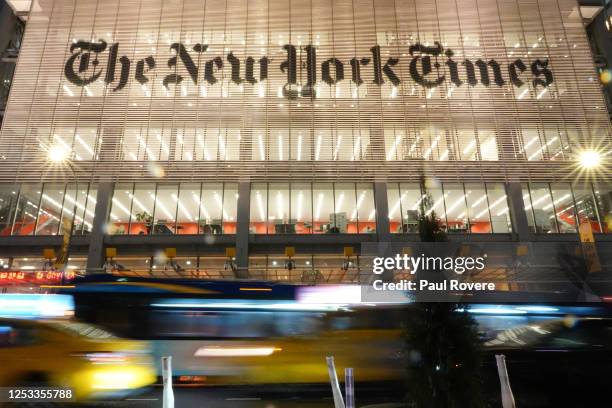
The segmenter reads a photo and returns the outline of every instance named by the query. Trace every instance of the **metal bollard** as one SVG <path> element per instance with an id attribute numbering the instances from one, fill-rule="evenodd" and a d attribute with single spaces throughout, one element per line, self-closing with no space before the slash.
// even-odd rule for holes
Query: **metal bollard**
<path id="1" fill-rule="evenodd" d="M 174 396 L 172 386 L 172 364 L 171 366 L 172 359 L 171 355 L 166 357 L 162 357 L 162 367 L 163 389 L 163 399 L 162 397 L 163 404 L 163 408 L 174 408 Z"/>
<path id="2" fill-rule="evenodd" d="M 343 399 L 341 391 L 338 380 L 334 362 L 334 357 L 328 356 L 326 358 L 330 380 L 330 384 L 331 383 L 334 402 L 334 408 L 346 408 Z"/>
<path id="3" fill-rule="evenodd" d="M 502 406 L 504 408 L 516 408 L 516 405 L 513 394 L 511 389 L 504 355 L 495 355 L 500 381 L 501 388 Z"/>
<path id="4" fill-rule="evenodd" d="M 353 368 L 345 368 L 345 388 L 346 408 L 355 408 L 354 384 Z"/>

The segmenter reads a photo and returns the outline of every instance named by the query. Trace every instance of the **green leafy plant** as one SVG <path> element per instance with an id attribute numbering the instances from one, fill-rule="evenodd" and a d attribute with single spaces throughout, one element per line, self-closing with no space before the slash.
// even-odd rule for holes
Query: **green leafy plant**
<path id="1" fill-rule="evenodd" d="M 138 213 L 135 214 L 136 220 L 138 222 L 150 223 L 151 222 L 153 217 L 147 212 L 145 211 Z"/>
<path id="2" fill-rule="evenodd" d="M 476 321 L 465 311 L 465 307 L 459 303 L 437 302 L 418 302 L 408 310 L 404 324 L 404 332 L 406 359 L 406 365 L 408 373 L 408 392 L 407 399 L 411 406 L 419 408 L 476 408 L 484 406 L 481 376 L 481 353 Z M 422 242 L 446 242 L 448 238 L 440 220 L 432 207 L 432 200 L 426 189 L 425 180 L 421 179 L 424 196 L 421 201 L 418 222 L 419 235 Z M 428 271 L 427 280 L 443 280 L 443 271 Z"/>

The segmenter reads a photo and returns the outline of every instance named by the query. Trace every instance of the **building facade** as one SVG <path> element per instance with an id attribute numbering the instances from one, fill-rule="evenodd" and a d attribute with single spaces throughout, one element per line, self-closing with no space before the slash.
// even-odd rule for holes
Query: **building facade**
<path id="1" fill-rule="evenodd" d="M 417 219 L 420 209 L 438 214 L 453 243 L 475 246 L 511 261 L 524 252 L 547 255 L 532 263 L 560 267 L 549 258 L 577 248 L 581 224 L 593 232 L 606 269 L 612 226 L 611 138 L 609 117 L 576 0 L 415 0 L 398 2 L 387 0 L 227 0 L 220 2 L 133 0 L 40 0 L 32 5 L 0 138 L 0 248 L 7 271 L 39 270 L 43 248 L 61 247 L 67 229 L 72 230 L 69 268 L 93 272 L 104 269 L 107 248 L 114 248 L 117 273 L 330 281 L 357 281 L 365 268 L 358 258 L 363 244 L 417 241 Z M 487 271 L 499 275 L 499 267 Z M 501 278 L 511 279 L 504 269 Z"/>

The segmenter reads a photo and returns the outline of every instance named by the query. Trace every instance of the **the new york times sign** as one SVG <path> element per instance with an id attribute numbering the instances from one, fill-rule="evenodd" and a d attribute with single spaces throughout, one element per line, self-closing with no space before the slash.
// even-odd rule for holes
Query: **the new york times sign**
<path id="1" fill-rule="evenodd" d="M 381 86 L 388 81 L 396 87 L 401 83 L 397 70 L 400 59 L 393 57 L 382 59 L 380 45 L 372 46 L 369 56 L 355 57 L 345 62 L 337 58 L 330 58 L 319 63 L 317 59 L 317 48 L 311 45 L 301 48 L 300 59 L 295 45 L 287 44 L 282 47 L 285 52 L 283 60 L 275 63 L 267 55 L 257 59 L 249 55 L 243 61 L 230 52 L 225 55 L 198 59 L 198 55 L 206 52 L 209 45 L 197 44 L 189 49 L 182 43 L 170 44 L 171 56 L 166 62 L 169 68 L 177 68 L 182 65 L 188 76 L 180 75 L 178 69 L 163 78 L 163 86 L 168 87 L 190 81 L 196 84 L 214 85 L 219 82 L 222 70 L 226 69 L 231 72 L 231 81 L 237 85 L 246 84 L 255 85 L 268 79 L 270 69 L 278 69 L 287 77 L 283 87 L 283 96 L 289 99 L 301 97 L 316 98 L 315 88 L 320 81 L 331 86 L 343 81 L 350 75 L 350 80 L 357 86 L 364 85 L 363 70 L 371 70 L 374 85 Z M 409 75 L 416 84 L 426 88 L 433 88 L 450 81 L 456 87 L 477 85 L 502 87 L 508 83 L 520 87 L 530 82 L 533 87 L 547 87 L 553 83 L 553 74 L 548 66 L 548 59 L 536 59 L 527 64 L 520 58 L 503 64 L 493 59 L 472 61 L 468 59 L 460 61 L 453 59 L 454 53 L 450 48 L 444 49 L 438 41 L 432 48 L 418 43 L 409 47 Z M 147 84 L 158 63 L 152 55 L 134 62 L 120 53 L 119 43 L 110 45 L 101 39 L 99 42 L 76 41 L 70 47 L 71 55 L 66 62 L 64 72 L 67 79 L 76 86 L 85 86 L 102 78 L 111 91 L 116 92 L 123 90 L 132 78 L 142 85 Z M 100 62 L 101 53 L 109 53 L 105 68 Z M 197 60 L 203 60 L 203 66 L 198 66 Z M 298 85 L 298 72 L 302 80 Z"/>

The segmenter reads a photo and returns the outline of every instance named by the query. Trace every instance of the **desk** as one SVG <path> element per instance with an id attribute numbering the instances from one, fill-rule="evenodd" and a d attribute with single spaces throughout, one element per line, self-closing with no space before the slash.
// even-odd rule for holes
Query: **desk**
<path id="1" fill-rule="evenodd" d="M 278 234 L 295 234 L 296 232 L 296 224 L 290 223 L 287 223 L 283 224 L 275 224 L 275 233 Z"/>
<path id="2" fill-rule="evenodd" d="M 202 234 L 209 234 L 218 235 L 222 234 L 222 226 L 219 224 L 201 224 L 200 226 L 200 230 Z"/>
<path id="3" fill-rule="evenodd" d="M 163 223 L 157 223 L 154 225 L 148 224 L 145 226 L 147 231 L 148 236 L 152 233 L 152 234 L 167 235 L 174 235 L 173 231 L 165 224 Z"/>

